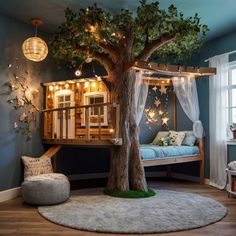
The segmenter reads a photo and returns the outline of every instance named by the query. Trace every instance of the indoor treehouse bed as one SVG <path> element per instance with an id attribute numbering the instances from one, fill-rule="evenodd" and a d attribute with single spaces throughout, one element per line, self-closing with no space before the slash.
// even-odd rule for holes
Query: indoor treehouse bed
<path id="1" fill-rule="evenodd" d="M 175 130 L 169 132 L 165 131 L 164 133 L 168 133 L 165 138 L 160 136 L 158 141 L 158 134 L 164 132 L 160 131 L 158 132 L 156 137 L 152 143 L 140 145 L 140 150 L 143 167 L 167 165 L 167 176 L 171 177 L 171 165 L 181 163 L 193 162 L 198 161 L 199 163 L 199 169 L 200 183 L 204 184 L 204 146 L 203 127 L 201 122 L 199 119 L 200 112 L 199 111 L 198 97 L 195 79 L 204 73 L 198 69 L 198 73 L 191 74 L 191 72 L 186 76 L 187 72 L 182 67 L 172 68 L 174 71 L 164 66 L 153 63 L 138 62 L 134 65 L 136 69 L 144 69 L 147 71 L 154 71 L 158 73 L 158 78 L 143 76 L 143 81 L 147 80 L 149 85 L 160 86 L 173 86 L 174 90 L 173 101 L 173 129 Z M 182 131 L 176 132 L 176 96 L 183 110 L 187 116 L 193 123 L 193 131 Z M 185 133 L 183 140 L 189 140 L 182 143 L 174 144 L 164 144 L 166 138 L 168 138 L 171 132 L 175 135 L 179 133 Z M 162 78 L 159 78 L 161 74 Z M 169 76 L 164 78 L 163 76 Z"/>

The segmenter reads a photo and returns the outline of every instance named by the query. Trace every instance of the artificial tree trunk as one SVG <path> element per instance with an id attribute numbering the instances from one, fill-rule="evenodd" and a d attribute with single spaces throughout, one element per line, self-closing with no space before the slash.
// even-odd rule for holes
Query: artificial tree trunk
<path id="1" fill-rule="evenodd" d="M 123 142 L 121 146 L 117 146 L 113 147 L 111 157 L 111 161 L 110 174 L 107 186 L 107 190 L 116 189 L 123 191 L 128 190 L 132 190 L 147 191 L 147 186 L 146 182 L 144 169 L 142 165 L 141 160 L 139 148 L 139 128 L 136 123 L 135 116 L 134 98 L 135 80 L 135 73 L 131 71 L 125 71 L 118 68 L 125 68 L 121 65 L 117 65 L 117 69 L 113 79 L 114 87 L 113 85 L 112 98 L 115 99 L 120 105 L 120 136 Z"/>

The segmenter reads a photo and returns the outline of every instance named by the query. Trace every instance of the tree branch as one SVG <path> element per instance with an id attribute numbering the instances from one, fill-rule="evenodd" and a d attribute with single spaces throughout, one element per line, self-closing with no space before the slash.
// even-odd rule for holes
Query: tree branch
<path id="1" fill-rule="evenodd" d="M 146 61 L 152 54 L 155 51 L 159 48 L 171 42 L 176 38 L 176 34 L 165 34 L 167 35 L 163 35 L 159 38 L 153 41 L 146 45 L 142 52 L 140 54 L 135 60 Z"/>
<path id="2" fill-rule="evenodd" d="M 83 46 L 77 45 L 75 51 L 81 52 L 89 54 L 96 60 L 100 62 L 105 68 L 108 74 L 108 76 L 111 75 L 112 71 L 114 68 L 114 64 L 111 59 L 110 59 L 108 54 L 104 53 L 102 53 L 95 51 L 92 49 L 85 46 Z"/>
<path id="3" fill-rule="evenodd" d="M 100 33 L 97 32 L 98 25 L 97 24 L 93 25 L 88 24 L 87 27 L 87 31 L 93 36 L 95 40 L 98 44 L 98 45 L 105 53 L 109 54 L 109 55 L 115 64 L 119 56 L 119 52 L 107 41 L 102 37 Z"/>
<path id="4" fill-rule="evenodd" d="M 99 42 L 99 46 L 103 49 L 103 51 L 109 54 L 112 59 L 112 60 L 114 63 L 118 60 L 119 54 L 117 50 L 110 44 L 109 43 Z"/>

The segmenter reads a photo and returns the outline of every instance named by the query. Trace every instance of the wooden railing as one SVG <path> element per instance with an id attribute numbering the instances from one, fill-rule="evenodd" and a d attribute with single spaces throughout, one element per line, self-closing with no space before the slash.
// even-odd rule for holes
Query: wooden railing
<path id="1" fill-rule="evenodd" d="M 44 121 L 43 139 L 45 143 L 55 143 L 59 144 L 68 143 L 74 144 L 87 143 L 106 144 L 108 140 L 112 144 L 121 145 L 121 141 L 119 133 L 119 126 L 120 108 L 119 104 L 113 103 L 100 103 L 96 104 L 86 105 L 58 108 L 50 109 L 43 110 L 43 123 Z M 92 116 L 91 111 L 94 111 Z M 93 122 L 90 120 L 93 119 Z"/>

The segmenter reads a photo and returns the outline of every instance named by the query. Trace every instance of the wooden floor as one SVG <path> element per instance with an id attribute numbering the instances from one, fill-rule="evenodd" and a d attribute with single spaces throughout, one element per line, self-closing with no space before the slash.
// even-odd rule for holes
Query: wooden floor
<path id="1" fill-rule="evenodd" d="M 116 234 L 105 234 L 81 231 L 60 226 L 52 223 L 46 220 L 39 215 L 36 207 L 29 206 L 23 203 L 21 198 L 17 198 L 6 202 L 0 203 L 0 236 L 9 235 L 45 235 L 49 236 L 54 235 L 54 236 L 67 235 L 72 236 L 76 235 L 81 236 L 101 236 L 118 235 Z M 164 234 L 158 234 L 162 236 L 190 236 L 194 235 L 201 236 L 201 235 L 208 236 L 232 236 L 236 235 L 236 198 L 228 198 L 226 191 L 221 191 L 209 186 L 202 186 L 196 183 L 174 180 L 169 181 L 165 180 L 156 180 L 154 181 L 149 181 L 150 188 L 151 187 L 181 191 L 186 192 L 190 192 L 200 194 L 204 196 L 210 197 L 220 202 L 227 207 L 228 211 L 227 216 L 219 222 L 202 228 L 186 231 Z"/>

